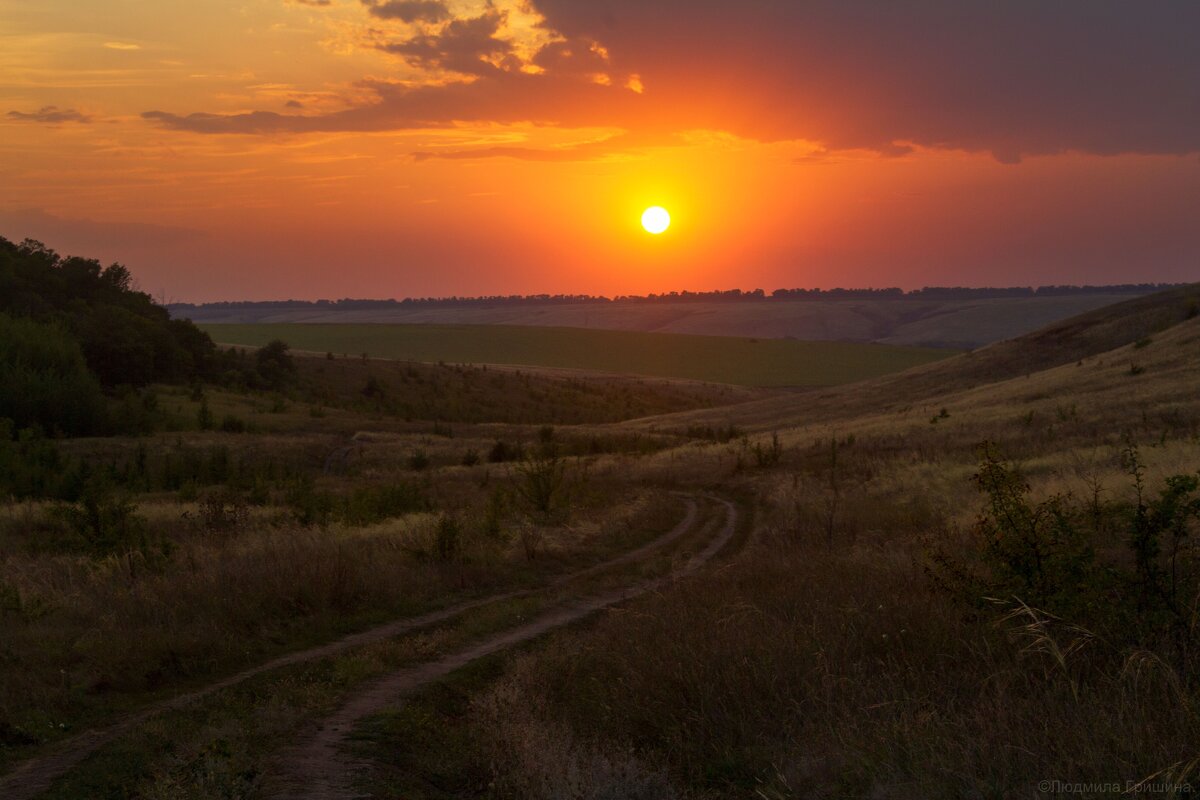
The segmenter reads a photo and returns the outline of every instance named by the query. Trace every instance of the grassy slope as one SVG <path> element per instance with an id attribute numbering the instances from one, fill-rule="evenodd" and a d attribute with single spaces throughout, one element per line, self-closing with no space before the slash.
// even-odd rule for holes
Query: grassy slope
<path id="1" fill-rule="evenodd" d="M 366 352 L 372 356 L 419 361 L 508 364 L 628 373 L 757 386 L 814 386 L 838 384 L 872 377 L 945 358 L 948 352 L 930 349 L 835 342 L 806 342 L 577 329 L 502 326 L 437 325 L 206 325 L 202 326 L 220 343 L 259 346 L 279 337 L 298 350 L 356 354 Z"/>
<path id="2" fill-rule="evenodd" d="M 1129 370 L 1130 362 L 1141 362 L 1163 350 L 1159 347 L 1142 349 L 1132 347 L 1186 321 L 1200 302 L 1200 283 L 1146 297 L 1132 299 L 1059 322 L 1020 337 L 900 373 L 857 384 L 812 391 L 803 395 L 776 397 L 725 408 L 668 415 L 641 424 L 663 426 L 733 422 L 739 425 L 764 428 L 798 424 L 802 421 L 848 419 L 874 412 L 894 410 L 923 401 L 943 406 L 952 395 L 979 387 L 991 394 L 1001 382 L 1016 379 L 1025 380 L 1035 373 L 1093 358 L 1123 348 L 1121 369 Z M 1120 395 L 1129 387 L 1116 380 L 1108 387 Z M 1171 337 L 1186 335 L 1184 326 L 1172 331 Z M 1077 380 L 1081 374 L 1071 371 L 1068 382 Z"/>

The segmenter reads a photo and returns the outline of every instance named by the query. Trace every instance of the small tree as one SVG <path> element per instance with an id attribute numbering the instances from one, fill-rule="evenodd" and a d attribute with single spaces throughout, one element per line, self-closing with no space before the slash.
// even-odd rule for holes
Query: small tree
<path id="1" fill-rule="evenodd" d="M 544 521 L 549 519 L 555 510 L 564 500 L 566 480 L 566 466 L 562 458 L 552 452 L 545 451 L 523 461 L 516 469 L 516 492 L 527 507 L 530 516 Z"/>
<path id="2" fill-rule="evenodd" d="M 290 384 L 295 377 L 297 369 L 294 361 L 289 351 L 289 346 L 281 340 L 275 339 L 258 350 L 255 357 L 257 371 L 266 385 L 271 388 L 281 390 Z"/>

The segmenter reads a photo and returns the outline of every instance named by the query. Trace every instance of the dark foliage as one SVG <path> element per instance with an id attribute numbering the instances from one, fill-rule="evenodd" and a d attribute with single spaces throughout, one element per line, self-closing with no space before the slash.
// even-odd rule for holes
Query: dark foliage
<path id="1" fill-rule="evenodd" d="M 36 426 L 47 432 L 73 435 L 93 432 L 103 427 L 105 418 L 105 402 L 99 383 L 89 371 L 78 343 L 60 324 L 41 323 L 0 313 L 0 418 L 11 420 L 17 430 Z"/>
<path id="2" fill-rule="evenodd" d="M 932 575 L 939 584 L 985 606 L 1020 607 L 1086 628 L 1111 643 L 1132 647 L 1156 648 L 1164 643 L 1180 673 L 1195 679 L 1200 661 L 1200 633 L 1195 626 L 1194 605 L 1200 594 L 1200 565 L 1194 544 L 1200 525 L 1200 474 L 1169 475 L 1155 492 L 1148 488 L 1138 450 L 1131 445 L 1123 454 L 1134 491 L 1134 503 L 1102 500 L 1099 493 L 1084 503 L 1065 493 L 1035 503 L 1030 500 L 1031 487 L 1017 469 L 1002 460 L 991 445 L 984 445 L 975 482 L 986 501 L 975 528 L 978 560 L 975 564 L 958 563 L 943 553 L 934 553 Z"/>
<path id="3" fill-rule="evenodd" d="M 140 386 L 153 382 L 176 382 L 213 376 L 218 364 L 216 348 L 210 338 L 188 321 L 171 319 L 167 311 L 134 287 L 130 271 L 119 263 L 104 267 L 96 260 L 77 257 L 62 257 L 37 241 L 27 240 L 18 245 L 0 237 L 0 311 L 16 317 L 29 317 L 40 324 L 57 325 L 76 339 L 88 366 L 104 387 Z"/>

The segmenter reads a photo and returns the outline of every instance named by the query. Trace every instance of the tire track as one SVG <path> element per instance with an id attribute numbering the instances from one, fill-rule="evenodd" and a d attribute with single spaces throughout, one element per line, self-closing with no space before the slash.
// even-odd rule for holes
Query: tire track
<path id="1" fill-rule="evenodd" d="M 664 535 L 636 549 L 582 570 L 555 578 L 543 587 L 510 591 L 466 601 L 420 615 L 397 620 L 318 646 L 284 655 L 128 715 L 106 727 L 86 731 L 59 744 L 48 754 L 22 763 L 0 779 L 0 800 L 30 800 L 49 789 L 54 782 L 97 750 L 127 734 L 148 720 L 160 714 L 180 709 L 220 691 L 272 670 L 334 656 L 351 649 L 390 639 L 417 629 L 447 621 L 467 612 L 490 604 L 527 596 L 643 558 L 684 535 L 695 523 L 698 512 L 696 501 L 691 496 L 681 495 L 687 504 L 683 519 Z"/>
<path id="2" fill-rule="evenodd" d="M 332 715 L 306 740 L 284 751 L 277 760 L 272 775 L 268 778 L 266 796 L 275 800 L 353 800 L 364 796 L 353 789 L 355 775 L 370 766 L 346 755 L 343 745 L 357 724 L 367 717 L 393 706 L 400 697 L 413 692 L 476 660 L 528 641 L 606 608 L 654 590 L 694 572 L 710 560 L 730 542 L 736 529 L 737 511 L 733 504 L 720 498 L 707 498 L 725 507 L 725 522 L 704 549 L 692 556 L 684 565 L 661 577 L 643 580 L 627 586 L 575 600 L 545 613 L 529 622 L 496 634 L 433 661 L 399 670 L 367 687 L 352 697 Z"/>

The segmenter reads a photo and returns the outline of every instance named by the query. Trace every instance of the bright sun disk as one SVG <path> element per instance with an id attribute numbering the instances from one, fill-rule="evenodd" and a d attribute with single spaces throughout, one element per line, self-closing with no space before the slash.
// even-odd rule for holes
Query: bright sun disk
<path id="1" fill-rule="evenodd" d="M 669 226 L 671 221 L 670 216 L 666 209 L 660 206 L 653 206 L 646 209 L 642 214 L 641 221 L 643 228 L 648 232 L 652 234 L 662 234 Z"/>

